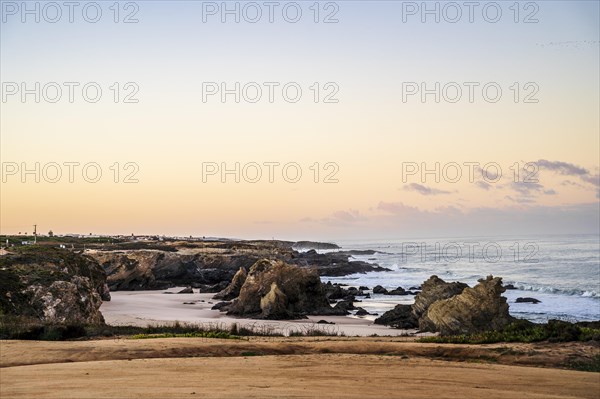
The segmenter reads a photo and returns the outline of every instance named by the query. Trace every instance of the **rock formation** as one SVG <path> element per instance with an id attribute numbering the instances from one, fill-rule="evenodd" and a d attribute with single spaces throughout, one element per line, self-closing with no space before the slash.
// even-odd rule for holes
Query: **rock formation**
<path id="1" fill-rule="evenodd" d="M 215 285 L 224 281 L 229 282 L 240 267 L 248 268 L 261 257 L 257 254 L 235 253 L 190 253 L 186 252 L 182 253 L 151 250 L 134 250 L 132 251 L 97 251 L 90 254 L 106 269 L 108 285 L 112 291 L 123 290 L 143 290 L 164 289 L 175 286 L 191 286 L 198 289 L 202 285 Z"/>
<path id="2" fill-rule="evenodd" d="M 469 285 L 459 282 L 452 282 L 448 283 L 441 279 L 437 276 L 433 275 L 421 285 L 422 291 L 415 297 L 415 301 L 412 307 L 414 315 L 419 319 L 423 316 L 431 304 L 439 300 L 447 299 L 459 294 Z"/>
<path id="3" fill-rule="evenodd" d="M 535 298 L 527 297 L 518 297 L 515 302 L 518 303 L 529 303 L 536 304 L 541 302 L 541 301 Z"/>
<path id="4" fill-rule="evenodd" d="M 35 247 L 18 249 L 18 252 L 0 256 L 0 314 L 28 317 L 49 324 L 100 324 L 105 321 L 99 309 L 103 298 L 109 301 L 110 297 L 105 282 L 107 278 L 102 267 L 90 257 L 62 249 Z"/>
<path id="5" fill-rule="evenodd" d="M 267 319 L 285 319 L 292 318 L 295 316 L 287 310 L 288 298 L 279 288 L 276 281 L 271 283 L 271 289 L 265 296 L 260 299 L 261 317 Z"/>
<path id="6" fill-rule="evenodd" d="M 230 306 L 228 314 L 247 317 L 258 318 L 280 319 L 301 318 L 308 314 L 317 314 L 326 313 L 331 310 L 318 274 L 314 270 L 287 264 L 281 261 L 276 260 L 260 259 L 250 269 L 237 297 Z"/>
<path id="7" fill-rule="evenodd" d="M 444 335 L 476 333 L 487 330 L 503 328 L 513 320 L 508 312 L 508 305 L 505 298 L 500 295 L 504 292 L 501 278 L 490 277 L 480 280 L 478 285 L 470 289 L 466 284 L 458 282 L 448 283 L 436 276 L 432 276 L 422 284 L 422 291 L 416 295 L 414 305 L 398 305 L 375 320 L 376 324 L 388 325 L 396 328 L 409 329 L 418 328 L 423 331 L 439 332 Z"/>
<path id="8" fill-rule="evenodd" d="M 375 265 L 360 261 L 351 261 L 349 253 L 337 252 L 319 254 L 315 251 L 299 252 L 292 249 L 293 243 L 277 241 L 236 241 L 230 242 L 197 243 L 190 247 L 175 243 L 170 246 L 163 243 L 161 249 L 109 250 L 97 249 L 89 253 L 93 257 L 105 268 L 108 278 L 108 284 L 111 291 L 124 290 L 161 290 L 176 286 L 191 286 L 203 292 L 220 292 L 231 282 L 235 274 L 242 268 L 247 271 L 257 260 L 265 258 L 278 260 L 303 267 L 317 268 L 319 275 L 341 276 L 356 273 L 389 270 Z"/>
<path id="9" fill-rule="evenodd" d="M 384 268 L 377 265 L 361 261 L 350 261 L 351 253 L 342 251 L 325 253 L 318 253 L 314 250 L 310 250 L 306 252 L 293 252 L 291 259 L 285 260 L 291 264 L 295 264 L 301 266 L 307 266 L 316 268 L 320 276 L 343 276 L 358 273 L 363 273 L 379 271 L 390 271 L 390 269 Z"/>
<path id="10" fill-rule="evenodd" d="M 399 304 L 395 306 L 392 310 L 385 312 L 381 317 L 377 318 L 374 322 L 376 324 L 387 325 L 395 328 L 404 329 L 413 329 L 418 328 L 419 323 L 418 319 L 414 314 L 412 305 Z"/>
<path id="11" fill-rule="evenodd" d="M 422 331 L 434 331 L 444 335 L 471 334 L 491 330 L 499 330 L 505 327 L 514 320 L 509 314 L 509 307 L 505 298 L 500 295 L 506 290 L 502 285 L 502 278 L 489 276 L 485 279 L 480 279 L 478 284 L 472 288 L 467 287 L 459 294 L 447 299 L 439 300 L 430 305 L 424 315 L 419 321 L 419 326 Z"/>
<path id="12" fill-rule="evenodd" d="M 220 299 L 225 301 L 229 301 L 239 296 L 240 291 L 247 277 L 247 273 L 245 269 L 241 267 L 238 271 L 234 276 L 231 283 L 223 290 L 213 297 L 213 299 Z"/>

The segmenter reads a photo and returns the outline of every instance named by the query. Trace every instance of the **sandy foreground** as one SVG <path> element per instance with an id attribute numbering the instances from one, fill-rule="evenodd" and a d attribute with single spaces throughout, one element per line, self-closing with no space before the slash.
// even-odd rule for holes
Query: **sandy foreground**
<path id="1" fill-rule="evenodd" d="M 256 330 L 284 333 L 285 337 L 253 337 L 237 340 L 189 338 L 133 339 L 123 337 L 95 340 L 59 342 L 37 341 L 0 341 L 0 398 L 58 398 L 62 399 L 151 398 L 351 398 L 377 397 L 418 399 L 423 398 L 600 398 L 600 373 L 579 372 L 563 369 L 569 361 L 591 359 L 599 353 L 600 348 L 592 344 L 574 343 L 556 345 L 548 344 L 447 345 L 416 343 L 414 337 L 399 337 L 407 332 L 373 324 L 372 318 L 340 317 L 316 317 L 299 321 L 262 321 L 232 318 L 210 308 L 216 303 L 211 294 L 165 294 L 161 291 L 112 292 L 112 301 L 103 304 L 101 310 L 108 324 L 138 325 L 159 324 L 176 321 L 195 323 L 214 328 L 228 328 L 233 322 Z M 293 331 L 308 331 L 315 328 L 344 336 L 328 337 L 287 337 Z M 335 325 L 314 324 L 323 318 Z M 167 291 L 176 292 L 179 287 Z"/>
<path id="2" fill-rule="evenodd" d="M 560 365 L 573 356 L 588 357 L 598 353 L 598 348 L 587 344 L 534 344 L 456 345 L 421 344 L 397 338 L 289 338 L 282 337 L 233 340 L 182 338 L 135 340 L 129 339 L 111 339 L 92 341 L 53 342 L 31 341 L 0 341 L 0 398 L 7 398 L 208 398 L 355 398 L 374 397 L 407 398 L 598 398 L 600 394 L 600 374 L 543 367 Z"/>

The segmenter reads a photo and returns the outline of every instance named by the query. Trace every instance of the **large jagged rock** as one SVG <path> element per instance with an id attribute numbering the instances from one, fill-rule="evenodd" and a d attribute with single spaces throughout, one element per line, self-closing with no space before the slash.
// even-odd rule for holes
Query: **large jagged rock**
<path id="1" fill-rule="evenodd" d="M 223 290 L 213 297 L 213 299 L 218 299 L 222 300 L 227 301 L 231 300 L 239 296 L 240 291 L 247 277 L 247 273 L 244 268 L 240 268 L 233 278 L 231 283 Z"/>
<path id="2" fill-rule="evenodd" d="M 430 305 L 437 301 L 447 299 L 459 294 L 469 285 L 459 282 L 446 282 L 435 275 L 433 275 L 422 284 L 422 291 L 415 297 L 415 301 L 412 307 L 413 313 L 417 319 L 420 319 L 426 312 Z"/>
<path id="3" fill-rule="evenodd" d="M 103 269 L 98 263 L 88 256 L 66 250 L 35 246 L 21 249 L 17 252 L 0 256 L 0 314 L 11 315 L 36 319 L 47 324 L 103 324 L 104 320 L 100 310 L 103 297 L 111 299 L 105 283 L 106 275 Z"/>
<path id="4" fill-rule="evenodd" d="M 393 309 L 385 313 L 380 317 L 375 320 L 375 324 L 381 324 L 403 329 L 411 329 L 419 327 L 419 320 L 426 312 L 430 305 L 437 301 L 450 298 L 461 293 L 469 285 L 459 282 L 454 282 L 448 283 L 441 279 L 437 276 L 433 275 L 422 284 L 422 291 L 416 295 L 414 304 L 410 305 L 398 305 Z"/>
<path id="5" fill-rule="evenodd" d="M 287 264 L 278 260 L 260 259 L 250 269 L 238 297 L 232 303 L 228 314 L 246 317 L 257 318 L 283 319 L 300 318 L 308 314 L 318 314 L 325 313 L 331 310 L 319 277 L 315 270 Z"/>
<path id="6" fill-rule="evenodd" d="M 471 334 L 491 330 L 498 330 L 505 327 L 514 320 L 509 314 L 509 307 L 505 298 L 500 295 L 506 290 L 502 285 L 502 278 L 489 276 L 485 279 L 480 279 L 478 284 L 472 288 L 465 288 L 460 294 L 447 299 L 437 301 L 429 306 L 424 316 L 419 320 L 420 330 L 425 331 L 439 332 L 443 335 Z"/>

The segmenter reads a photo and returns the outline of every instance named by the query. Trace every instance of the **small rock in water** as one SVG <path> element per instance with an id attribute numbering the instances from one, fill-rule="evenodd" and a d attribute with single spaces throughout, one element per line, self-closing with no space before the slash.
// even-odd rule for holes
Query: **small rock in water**
<path id="1" fill-rule="evenodd" d="M 361 286 L 360 285 L 359 290 L 363 291 L 367 291 L 370 289 L 366 286 Z"/>
<path id="2" fill-rule="evenodd" d="M 510 290 L 516 290 L 517 288 L 512 284 L 508 284 L 504 286 L 505 289 Z"/>
<path id="3" fill-rule="evenodd" d="M 399 287 L 391 291 L 384 293 L 387 295 L 408 295 L 407 291 L 402 288 L 403 287 Z"/>
<path id="4" fill-rule="evenodd" d="M 193 291 L 192 287 L 187 287 L 183 289 L 178 292 L 178 294 L 192 294 L 193 292 Z"/>
<path id="5" fill-rule="evenodd" d="M 535 298 L 527 297 L 520 297 L 516 299 L 516 303 L 531 303 L 536 304 L 541 302 L 541 301 Z"/>
<path id="6" fill-rule="evenodd" d="M 378 285 L 373 288 L 373 293 L 378 294 L 387 294 L 388 292 L 387 290 L 380 285 Z"/>

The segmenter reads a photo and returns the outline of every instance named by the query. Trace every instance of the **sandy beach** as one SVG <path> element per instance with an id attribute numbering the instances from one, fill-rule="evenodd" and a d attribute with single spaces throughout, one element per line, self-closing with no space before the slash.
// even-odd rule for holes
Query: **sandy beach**
<path id="1" fill-rule="evenodd" d="M 273 321 L 238 318 L 231 317 L 217 310 L 211 310 L 212 306 L 221 301 L 211 299 L 216 294 L 176 294 L 184 287 L 177 287 L 166 290 L 152 291 L 120 291 L 111 293 L 112 298 L 110 302 L 104 302 L 100 309 L 107 323 L 111 325 L 132 325 L 143 326 L 176 321 L 228 328 L 233 323 L 258 330 L 275 332 L 285 335 L 295 331 L 300 332 L 316 328 L 332 334 L 342 334 L 348 336 L 368 336 L 373 334 L 395 336 L 403 335 L 416 332 L 412 330 L 399 330 L 372 323 L 375 317 L 365 318 L 349 316 L 311 316 L 303 320 L 295 320 Z M 316 324 L 319 320 L 324 320 L 334 324 Z"/>
<path id="2" fill-rule="evenodd" d="M 406 398 L 598 398 L 600 374 L 531 366 L 560 364 L 573 355 L 590 356 L 597 352 L 597 348 L 583 344 L 550 345 L 546 344 L 506 344 L 471 346 L 424 344 L 405 342 L 398 338 L 283 338 L 236 340 L 174 338 L 141 340 L 121 339 L 71 342 L 1 341 L 0 372 L 0 397 L 5 398 L 179 398 L 201 397 L 208 398 L 312 398 L 323 397 L 346 398 L 381 397 Z"/>

